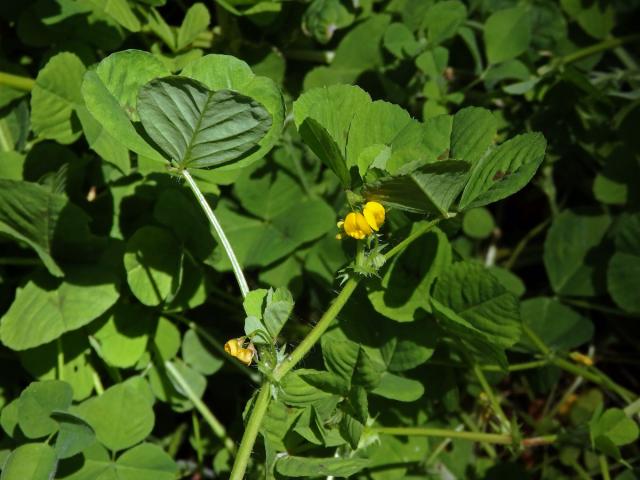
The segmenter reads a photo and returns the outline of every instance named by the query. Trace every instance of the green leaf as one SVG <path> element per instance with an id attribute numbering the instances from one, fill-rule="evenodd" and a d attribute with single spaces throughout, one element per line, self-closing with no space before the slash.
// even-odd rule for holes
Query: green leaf
<path id="1" fill-rule="evenodd" d="M 27 244 L 34 249 L 51 274 L 60 277 L 64 274 L 53 257 L 54 253 L 54 244 L 62 232 L 71 233 L 65 231 L 71 226 L 78 223 L 86 222 L 88 219 L 80 209 L 69 203 L 63 195 L 53 193 L 45 187 L 32 183 L 0 179 L 0 232 Z"/>
<path id="2" fill-rule="evenodd" d="M 497 131 L 497 120 L 493 113 L 483 108 L 473 107 L 467 107 L 458 111 L 453 117 L 453 123 L 451 129 L 450 151 L 449 155 L 451 159 L 462 160 L 474 164 L 484 157 L 489 147 L 493 144 Z"/>
<path id="3" fill-rule="evenodd" d="M 515 344 L 520 338 L 522 331 L 518 300 L 513 294 L 505 290 L 495 277 L 478 264 L 459 262 L 451 267 L 439 277 L 433 292 L 432 306 L 442 328 L 455 338 L 459 338 L 482 355 L 484 353 L 498 352 Z M 504 365 L 504 354 L 499 354 L 497 360 Z"/>
<path id="4" fill-rule="evenodd" d="M 253 153 L 234 163 L 221 167 L 221 170 L 231 170 L 244 167 L 264 157 L 279 140 L 282 132 L 285 116 L 285 108 L 282 93 L 276 84 L 269 78 L 255 75 L 246 63 L 232 56 L 211 54 L 194 61 L 186 66 L 180 74 L 186 76 L 202 83 L 210 90 L 214 91 L 223 90 L 230 90 L 252 99 L 265 108 L 271 117 L 271 125 L 268 132 L 260 140 L 257 148 Z"/>
<path id="5" fill-rule="evenodd" d="M 64 281 L 59 281 L 43 276 L 35 277 L 26 284 L 24 288 L 18 289 L 15 300 L 2 318 L 0 326 L 0 337 L 5 345 L 14 350 L 23 350 L 47 343 L 65 333 L 79 328 L 89 323 L 107 311 L 117 300 L 119 295 L 113 274 L 109 271 L 93 267 L 75 267 L 68 270 Z"/>
<path id="6" fill-rule="evenodd" d="M 95 438 L 95 433 L 89 424 L 80 417 L 67 412 L 54 411 L 51 416 L 59 425 L 59 429 L 55 445 L 55 451 L 58 458 L 63 459 L 71 457 L 82 451 L 94 442 Z"/>
<path id="7" fill-rule="evenodd" d="M 168 159 L 182 168 L 208 168 L 243 159 L 256 151 L 260 142 L 271 126 L 270 114 L 255 100 L 230 90 L 221 90 L 214 92 L 195 80 L 179 77 L 167 77 L 152 81 L 140 89 L 138 100 L 138 110 L 142 124 L 147 133 Z"/>
<path id="8" fill-rule="evenodd" d="M 95 371 L 89 362 L 91 352 L 86 333 L 81 329 L 64 334 L 61 338 L 35 348 L 20 351 L 18 355 L 22 365 L 31 375 L 39 380 L 53 380 L 58 378 L 59 370 L 58 362 L 59 362 L 58 352 L 62 352 L 64 359 L 62 371 L 62 378 L 73 388 L 73 399 L 77 402 L 88 397 L 93 392 Z"/>
<path id="9" fill-rule="evenodd" d="M 539 297 L 525 300 L 521 305 L 521 312 L 523 323 L 536 333 L 549 348 L 560 350 L 569 350 L 577 347 L 591 340 L 594 330 L 593 323 L 570 308 L 552 298 Z M 532 352 L 538 352 L 537 347 L 524 335 L 519 343 Z"/>
<path id="10" fill-rule="evenodd" d="M 268 265 L 291 253 L 303 244 L 335 230 L 335 211 L 320 198 L 307 196 L 297 182 L 285 171 L 274 171 L 267 168 L 249 172 L 235 183 L 235 192 L 244 207 L 255 216 L 250 217 L 241 214 L 228 201 L 221 201 L 217 209 L 216 213 L 234 249 L 240 264 L 246 267 Z M 217 269 L 229 269 L 230 265 L 226 256 L 218 249 L 214 264 Z"/>
<path id="11" fill-rule="evenodd" d="M 6 460 L 2 469 L 0 480 L 50 480 L 55 475 L 57 464 L 56 455 L 52 447 L 44 443 L 31 443 L 22 445 L 13 451 Z"/>
<path id="12" fill-rule="evenodd" d="M 303 94 L 295 101 L 293 106 L 294 122 L 304 141 L 327 166 L 331 168 L 345 186 L 351 184 L 346 162 L 348 132 L 354 116 L 371 102 L 369 95 L 358 87 L 342 85 L 313 89 Z"/>
<path id="13" fill-rule="evenodd" d="M 108 448 L 116 451 L 128 448 L 144 440 L 152 431 L 155 419 L 154 412 L 148 399 L 133 381 L 128 381 L 111 387 L 98 397 L 94 397 L 79 405 L 74 413 L 78 414 L 92 426 L 99 441 Z"/>
<path id="14" fill-rule="evenodd" d="M 531 133 L 518 136 L 503 143 L 490 153 L 472 165 L 470 178 L 463 192 L 460 202 L 460 209 L 464 210 L 489 204 L 507 197 L 522 189 L 531 179 L 544 159 L 546 144 L 544 137 L 538 133 Z"/>
<path id="15" fill-rule="evenodd" d="M 77 120 L 74 116 L 74 110 L 83 104 L 80 88 L 85 70 L 83 63 L 75 54 L 64 52 L 53 56 L 43 69 L 39 71 L 31 95 L 31 124 L 35 134 L 42 138 L 52 139 L 64 144 L 72 143 L 80 136 L 80 130 Z"/>
<path id="16" fill-rule="evenodd" d="M 564 295 L 591 296 L 604 292 L 606 288 L 604 274 L 606 267 L 607 256 L 606 248 L 602 243 L 611 223 L 611 219 L 608 215 L 598 211 L 573 210 L 565 210 L 555 217 L 545 239 L 543 260 L 552 288 L 556 293 Z"/>
<path id="17" fill-rule="evenodd" d="M 384 373 L 381 377 L 380 382 L 376 388 L 371 392 L 375 395 L 385 398 L 402 402 L 414 402 L 423 396 L 424 392 L 424 387 L 419 381 L 407 378 L 391 373 Z"/>
<path id="18" fill-rule="evenodd" d="M 304 91 L 317 87 L 332 85 L 342 83 L 354 83 L 360 74 L 368 70 L 372 70 L 384 64 L 381 46 L 384 35 L 391 20 L 390 15 L 380 14 L 375 14 L 357 25 L 345 35 L 335 51 L 334 58 L 329 67 L 316 67 L 307 74 L 304 80 Z"/>
<path id="19" fill-rule="evenodd" d="M 245 312 L 247 316 L 252 316 L 258 319 L 262 319 L 262 315 L 265 304 L 265 301 L 270 290 L 264 289 L 254 289 L 249 292 L 246 296 L 243 301 L 243 305 Z"/>
<path id="20" fill-rule="evenodd" d="M 351 414 L 344 412 L 340 421 L 339 430 L 342 437 L 346 440 L 353 450 L 357 449 L 364 430 L 364 425 Z"/>
<path id="21" fill-rule="evenodd" d="M 531 16 L 529 10 L 525 7 L 520 6 L 497 11 L 492 14 L 487 20 L 484 27 L 484 40 L 486 48 L 486 52 L 489 62 L 493 64 L 514 58 L 524 52 L 528 47 L 531 40 L 531 33 L 532 29 Z"/>
<path id="22" fill-rule="evenodd" d="M 114 19 L 119 24 L 128 30 L 134 32 L 141 30 L 141 24 L 129 4 L 128 0 L 107 0 L 103 5 L 103 11 Z"/>
<path id="23" fill-rule="evenodd" d="M 96 441 L 83 452 L 82 463 L 80 468 L 64 478 L 66 480 L 94 480 L 98 478 L 108 480 L 175 480 L 178 468 L 172 458 L 159 447 L 148 443 L 144 443 L 128 450 L 121 455 L 114 461 L 108 451 Z"/>
<path id="24" fill-rule="evenodd" d="M 305 380 L 306 376 L 318 374 L 316 370 L 298 369 L 288 373 L 283 379 L 281 383 L 281 390 L 279 393 L 279 398 L 288 405 L 297 406 L 305 406 L 310 405 L 318 401 L 331 397 L 332 393 L 321 390 Z"/>
<path id="25" fill-rule="evenodd" d="M 616 249 L 608 265 L 607 274 L 608 290 L 615 303 L 626 311 L 636 313 L 640 312 L 640 301 L 637 291 L 638 279 L 640 279 L 640 214 L 626 214 L 620 217 L 614 231 Z"/>
<path id="26" fill-rule="evenodd" d="M 302 20 L 302 26 L 304 32 L 311 35 L 320 43 L 327 43 L 333 36 L 334 32 L 338 29 L 343 28 L 351 24 L 354 19 L 354 15 L 338 0 L 314 0 L 305 11 Z"/>
<path id="27" fill-rule="evenodd" d="M 58 430 L 58 423 L 49 416 L 56 410 L 66 410 L 71 405 L 73 394 L 71 387 L 68 383 L 57 380 L 48 380 L 40 382 L 33 382 L 21 393 L 18 403 L 18 423 L 22 432 L 29 438 L 40 438 L 51 434 Z"/>
<path id="28" fill-rule="evenodd" d="M 127 272 L 127 279 L 129 286 L 134 294 L 143 304 L 151 306 L 158 305 L 168 298 L 171 293 L 177 291 L 178 286 L 182 252 L 179 245 L 171 233 L 162 228 L 151 226 L 141 227 L 127 242 L 124 258 L 124 265 Z"/>
<path id="29" fill-rule="evenodd" d="M 281 330 L 291 314 L 294 304 L 293 298 L 290 291 L 285 288 L 278 288 L 275 290 L 270 289 L 267 295 L 266 301 L 266 305 L 262 319 L 268 331 L 272 338 L 277 338 Z"/>
<path id="30" fill-rule="evenodd" d="M 583 30 L 591 36 L 598 39 L 603 39 L 607 37 L 616 23 L 616 10 L 612 4 L 599 2 L 583 2 L 579 0 L 561 0 L 562 7 L 580 26 Z"/>
<path id="31" fill-rule="evenodd" d="M 178 472 L 178 467 L 172 458 L 158 446 L 150 443 L 143 443 L 123 453 L 116 461 L 116 466 L 119 478 L 123 480 L 171 480 L 175 479 Z"/>
<path id="32" fill-rule="evenodd" d="M 430 42 L 434 44 L 440 43 L 454 36 L 460 27 L 466 19 L 467 13 L 466 5 L 457 0 L 446 0 L 448 1 L 439 2 L 431 6 L 427 11 L 424 18 L 423 23 L 427 31 L 427 37 Z"/>
<path id="33" fill-rule="evenodd" d="M 165 161 L 161 155 L 153 148 L 145 140 L 137 131 L 133 123 L 139 120 L 136 103 L 139 89 L 144 85 L 155 78 L 171 74 L 153 54 L 136 50 L 125 50 L 111 55 L 102 60 L 95 69 L 87 72 L 84 78 L 81 91 L 87 108 L 96 121 L 100 123 L 109 134 L 127 148 L 144 157 L 161 162 Z"/>
<path id="34" fill-rule="evenodd" d="M 211 375 L 218 371 L 223 366 L 224 360 L 218 354 L 214 354 L 210 347 L 196 331 L 192 329 L 187 331 L 184 336 L 181 350 L 184 361 L 200 373 L 206 375 Z"/>
<path id="35" fill-rule="evenodd" d="M 383 267 L 380 280 L 373 280 L 367 284 L 368 296 L 374 308 L 383 315 L 394 320 L 402 322 L 411 322 L 431 311 L 430 302 L 430 293 L 433 282 L 442 271 L 450 265 L 452 256 L 451 248 L 444 234 L 439 230 L 434 230 L 414 242 L 406 249 Z"/>
<path id="36" fill-rule="evenodd" d="M 276 462 L 275 468 L 278 473 L 285 476 L 294 478 L 303 477 L 332 476 L 344 478 L 356 474 L 368 466 L 369 462 L 367 459 L 355 458 L 337 458 L 333 457 L 323 458 L 284 456 Z"/>
<path id="37" fill-rule="evenodd" d="M 204 260 L 211 255 L 215 245 L 215 241 L 206 218 L 202 213 L 198 204 L 194 201 L 192 193 L 185 189 L 163 188 L 157 199 L 154 210 L 154 218 L 164 226 L 171 229 L 176 236 L 197 259 Z M 202 184 L 195 178 L 201 188 Z"/>
<path id="38" fill-rule="evenodd" d="M 346 161 L 337 144 L 324 128 L 318 122 L 312 118 L 306 118 L 298 127 L 299 133 L 307 145 L 338 177 L 343 186 L 348 187 L 351 181 L 349 172 L 346 166 Z"/>
<path id="39" fill-rule="evenodd" d="M 383 42 L 386 49 L 396 57 L 401 59 L 416 53 L 419 48 L 419 45 L 410 29 L 402 23 L 391 23 L 385 32 Z"/>
<path id="40" fill-rule="evenodd" d="M 155 321 L 150 312 L 134 304 L 118 304 L 104 322 L 94 327 L 93 334 L 100 348 L 100 357 L 110 365 L 119 368 L 128 368 L 134 366 L 142 356 L 147 346 L 147 342 L 155 327 Z"/>
<path id="41" fill-rule="evenodd" d="M 599 450 L 615 458 L 620 459 L 620 453 L 617 447 L 629 444 L 637 440 L 639 433 L 638 426 L 635 421 L 627 416 L 623 410 L 616 408 L 609 408 L 601 415 L 592 419 L 589 423 L 590 434 L 592 442 Z"/>
<path id="42" fill-rule="evenodd" d="M 431 163 L 407 175 L 386 178 L 368 186 L 365 191 L 367 199 L 377 201 L 386 206 L 411 212 L 428 214 L 440 217 L 447 217 L 452 204 L 459 194 L 468 175 L 468 163 L 459 161 L 440 161 Z"/>
<path id="43" fill-rule="evenodd" d="M 476 239 L 484 239 L 489 237 L 495 228 L 495 223 L 490 211 L 485 208 L 481 207 L 466 211 L 463 218 L 462 228 L 466 236 Z"/>
<path id="44" fill-rule="evenodd" d="M 210 21 L 210 16 L 209 11 L 205 5 L 201 3 L 195 3 L 188 9 L 180 27 L 177 32 L 177 50 L 182 50 L 193 42 L 201 32 L 205 31 L 209 25 Z"/>
<path id="45" fill-rule="evenodd" d="M 439 276 L 432 297 L 451 308 L 459 315 L 477 328 L 487 333 L 495 344 L 505 348 L 512 346 L 521 337 L 522 329 L 520 319 L 518 300 L 514 295 L 506 291 L 496 279 L 480 265 L 466 262 L 457 262 Z"/>

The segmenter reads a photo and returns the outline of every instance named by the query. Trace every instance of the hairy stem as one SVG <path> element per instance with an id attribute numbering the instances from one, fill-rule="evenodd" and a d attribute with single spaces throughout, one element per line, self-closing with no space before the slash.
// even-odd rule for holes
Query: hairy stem
<path id="1" fill-rule="evenodd" d="M 185 168 L 181 172 L 205 213 L 210 223 L 213 227 L 216 233 L 217 238 L 224 249 L 230 261 L 237 281 L 243 297 L 249 293 L 249 288 L 245 277 L 233 249 L 226 236 L 218 220 L 190 173 Z"/>
<path id="2" fill-rule="evenodd" d="M 270 390 L 270 383 L 265 381 L 262 386 L 257 396 L 237 453 L 230 477 L 230 480 L 241 480 L 244 478 L 247 465 L 264 416 L 266 413 L 271 397 Z"/>
<path id="3" fill-rule="evenodd" d="M 510 430 L 510 423 L 506 415 L 501 406 L 499 401 L 488 382 L 481 368 L 476 364 L 473 365 L 473 370 L 484 392 L 487 396 L 490 404 L 494 412 L 500 421 L 502 430 Z"/>
<path id="4" fill-rule="evenodd" d="M 172 363 L 166 360 L 165 367 L 167 371 L 180 387 L 180 388 L 209 425 L 216 436 L 221 440 L 228 451 L 233 454 L 235 451 L 235 444 L 228 436 L 225 428 L 222 424 L 213 414 L 208 408 L 193 391 L 188 383 Z"/>

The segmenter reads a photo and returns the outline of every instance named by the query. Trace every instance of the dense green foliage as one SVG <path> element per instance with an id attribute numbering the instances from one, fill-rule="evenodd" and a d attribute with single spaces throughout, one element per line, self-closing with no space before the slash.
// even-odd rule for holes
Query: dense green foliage
<path id="1" fill-rule="evenodd" d="M 639 0 L 207 0 L 24 0 L 0 2 L 0 421 L 0 480 L 47 479 L 355 478 L 371 480 L 465 478 L 639 478 L 640 362 L 640 137 Z"/>

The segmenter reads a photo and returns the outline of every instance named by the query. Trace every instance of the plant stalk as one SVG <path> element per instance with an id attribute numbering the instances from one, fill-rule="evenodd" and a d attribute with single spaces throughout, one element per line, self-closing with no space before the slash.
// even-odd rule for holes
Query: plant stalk
<path id="1" fill-rule="evenodd" d="M 523 325 L 523 329 L 525 333 L 540 352 L 549 358 L 549 363 L 565 371 L 584 378 L 589 381 L 614 392 L 629 404 L 638 397 L 635 393 L 616 383 L 607 376 L 593 367 L 589 368 L 569 361 L 563 358 L 556 356 L 537 334 L 527 325 Z"/>
<path id="2" fill-rule="evenodd" d="M 193 404 L 211 428 L 214 434 L 222 441 L 224 446 L 232 455 L 236 450 L 234 442 L 228 436 L 225 428 L 219 420 L 217 419 L 200 398 L 197 397 L 185 379 L 171 362 L 165 361 L 165 368 L 182 389 L 185 395 Z"/>
<path id="3" fill-rule="evenodd" d="M 250 290 L 247 282 L 233 249 L 226 236 L 218 220 L 190 173 L 185 168 L 181 172 L 205 213 L 210 223 L 213 227 L 216 233 L 218 240 L 225 250 L 230 261 L 237 281 L 242 294 L 243 298 L 248 294 Z"/>
<path id="4" fill-rule="evenodd" d="M 10 87 L 27 92 L 31 91 L 35 84 L 35 80 L 31 78 L 17 75 L 11 74 L 4 72 L 0 72 L 0 85 L 4 85 Z"/>
<path id="5" fill-rule="evenodd" d="M 454 430 L 437 428 L 415 427 L 368 427 L 367 432 L 399 436 L 420 436 L 459 439 L 492 444 L 509 445 L 513 445 L 514 441 L 513 437 L 508 434 L 499 434 Z M 533 437 L 524 439 L 520 441 L 520 446 L 524 448 L 546 445 L 554 443 L 557 439 L 557 435 L 545 435 L 547 436 Z"/>
<path id="6" fill-rule="evenodd" d="M 257 396 L 237 453 L 229 480 L 243 480 L 249 459 L 263 419 L 268 407 L 271 397 L 270 391 L 271 387 L 270 383 L 265 380 Z"/>

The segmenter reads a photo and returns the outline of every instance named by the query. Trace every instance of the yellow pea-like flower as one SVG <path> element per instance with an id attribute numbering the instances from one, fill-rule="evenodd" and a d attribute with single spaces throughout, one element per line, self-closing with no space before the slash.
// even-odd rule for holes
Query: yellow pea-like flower
<path id="1" fill-rule="evenodd" d="M 350 212 L 345 218 L 343 226 L 345 233 L 349 236 L 358 240 L 366 237 L 372 233 L 372 230 L 363 214 L 358 212 Z"/>
<path id="2" fill-rule="evenodd" d="M 254 354 L 253 350 L 252 350 L 248 348 L 241 348 L 235 356 L 239 361 L 248 366 L 250 365 L 253 359 Z"/>
<path id="3" fill-rule="evenodd" d="M 366 203 L 363 210 L 363 214 L 368 224 L 374 231 L 378 231 L 384 222 L 385 220 L 385 209 L 379 202 L 371 201 Z"/>
<path id="4" fill-rule="evenodd" d="M 238 352 L 243 349 L 244 337 L 236 338 L 230 340 L 225 343 L 224 348 L 225 352 L 234 357 L 237 357 Z"/>
<path id="5" fill-rule="evenodd" d="M 246 349 L 244 345 L 246 337 L 240 337 L 229 340 L 225 343 L 224 348 L 225 352 L 232 356 L 236 358 L 241 362 L 248 366 L 251 364 L 255 353 L 255 348 L 251 342 L 249 344 Z"/>

